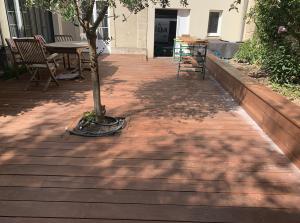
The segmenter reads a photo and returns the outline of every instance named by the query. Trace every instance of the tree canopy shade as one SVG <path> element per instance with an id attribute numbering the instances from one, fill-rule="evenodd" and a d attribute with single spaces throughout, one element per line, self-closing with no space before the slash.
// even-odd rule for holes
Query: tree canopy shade
<path id="1" fill-rule="evenodd" d="M 100 74 L 99 76 L 98 56 L 96 50 L 96 31 L 100 23 L 102 22 L 109 7 L 117 7 L 117 3 L 119 3 L 133 13 L 137 13 L 147 7 L 151 4 L 159 4 L 163 7 L 168 7 L 170 4 L 170 0 L 97 0 L 98 7 L 97 8 L 97 14 L 96 18 L 93 18 L 93 11 L 95 4 L 96 0 L 27 0 L 26 2 L 28 7 L 39 7 L 62 15 L 65 19 L 69 20 L 73 20 L 76 18 L 80 24 L 86 34 L 87 39 L 89 44 L 90 54 L 91 74 L 93 86 L 93 90 L 94 108 L 96 116 L 96 121 L 100 123 L 103 119 L 105 114 L 105 107 L 101 103 Z M 188 0 L 177 0 L 184 6 L 188 5 Z"/>
<path id="2" fill-rule="evenodd" d="M 98 62 L 96 48 L 96 31 L 100 23 L 102 22 L 109 7 L 117 8 L 117 3 L 121 4 L 122 6 L 127 8 L 131 13 L 137 13 L 147 7 L 151 4 L 160 4 L 161 7 L 166 7 L 170 6 L 171 0 L 102 0 L 97 0 L 98 7 L 97 8 L 97 14 L 96 18 L 93 18 L 93 11 L 95 4 L 96 0 L 26 0 L 27 6 L 32 7 L 40 7 L 50 11 L 55 12 L 62 15 L 65 19 L 69 20 L 73 20 L 76 18 L 80 24 L 86 34 L 87 39 L 89 44 L 90 53 L 91 73 L 93 86 L 93 90 L 94 108 L 96 116 L 96 120 L 100 122 L 103 118 L 105 113 L 105 107 L 101 104 L 100 89 L 100 79 Z M 178 1 L 184 6 L 188 5 L 188 0 L 172 0 L 173 1 Z M 239 4 L 241 0 L 234 0 L 231 8 Z"/>

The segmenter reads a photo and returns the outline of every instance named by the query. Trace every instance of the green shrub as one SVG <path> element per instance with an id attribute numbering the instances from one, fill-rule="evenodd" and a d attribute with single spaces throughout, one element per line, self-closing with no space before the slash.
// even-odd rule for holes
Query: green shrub
<path id="1" fill-rule="evenodd" d="M 300 100 L 300 85 L 290 84 L 283 84 L 271 83 L 271 87 L 274 91 L 278 92 L 283 95 L 287 97 L 288 99 L 293 100 Z"/>
<path id="2" fill-rule="evenodd" d="M 254 64 L 259 63 L 260 59 L 260 47 L 257 40 L 254 38 L 250 40 L 248 40 L 242 44 L 237 52 L 234 56 L 234 60 L 235 59 L 239 62 L 243 63 L 247 63 Z"/>
<path id="3" fill-rule="evenodd" d="M 96 119 L 96 113 L 93 109 L 93 111 L 88 111 L 83 114 L 83 118 L 85 121 L 86 122 L 90 123 L 95 121 Z"/>
<path id="4" fill-rule="evenodd" d="M 264 68 L 268 71 L 270 80 L 275 83 L 284 84 L 299 84 L 300 82 L 300 58 L 298 55 L 294 54 L 285 47 L 283 46 L 277 46 L 279 47 L 268 48 L 265 52 L 262 58 L 262 64 Z"/>
<path id="5" fill-rule="evenodd" d="M 258 63 L 268 72 L 270 80 L 274 83 L 283 84 L 300 84 L 300 4 L 300 0 L 283 0 L 279 1 L 269 0 L 256 0 L 255 5 L 251 10 L 248 17 L 254 21 L 256 26 L 256 32 L 254 38 L 242 44 L 239 51 L 236 53 L 235 57 L 238 61 L 252 63 Z M 281 31 L 283 27 L 285 31 Z"/>

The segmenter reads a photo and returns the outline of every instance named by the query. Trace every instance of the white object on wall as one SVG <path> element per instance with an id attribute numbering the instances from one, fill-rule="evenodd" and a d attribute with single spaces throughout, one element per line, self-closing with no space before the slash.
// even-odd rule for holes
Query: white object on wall
<path id="1" fill-rule="evenodd" d="M 177 29 L 176 36 L 178 37 L 183 35 L 187 35 L 189 34 L 190 16 L 190 10 L 188 9 L 179 9 L 177 15 Z"/>

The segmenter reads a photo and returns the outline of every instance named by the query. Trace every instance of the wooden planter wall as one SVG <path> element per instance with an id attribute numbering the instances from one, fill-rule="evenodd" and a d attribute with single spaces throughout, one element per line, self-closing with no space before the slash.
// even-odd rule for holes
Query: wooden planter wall
<path id="1" fill-rule="evenodd" d="M 300 168 L 300 107 L 289 101 L 280 95 L 265 87 L 253 81 L 247 77 L 243 77 L 239 71 L 230 65 L 209 53 L 207 61 L 207 68 L 209 72 L 234 98 L 248 113 L 264 131 L 282 150 L 290 160 Z"/>

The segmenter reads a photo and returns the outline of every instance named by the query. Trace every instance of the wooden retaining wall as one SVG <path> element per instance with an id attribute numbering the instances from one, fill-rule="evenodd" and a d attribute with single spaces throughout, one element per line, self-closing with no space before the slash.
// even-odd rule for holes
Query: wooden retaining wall
<path id="1" fill-rule="evenodd" d="M 261 85 L 247 77 L 242 77 L 241 73 L 237 69 L 213 55 L 209 53 L 207 61 L 207 68 L 209 72 L 235 99 L 249 114 L 273 141 L 279 146 L 289 159 L 299 167 L 300 167 L 300 107 L 289 101 L 285 98 L 266 87 Z"/>

